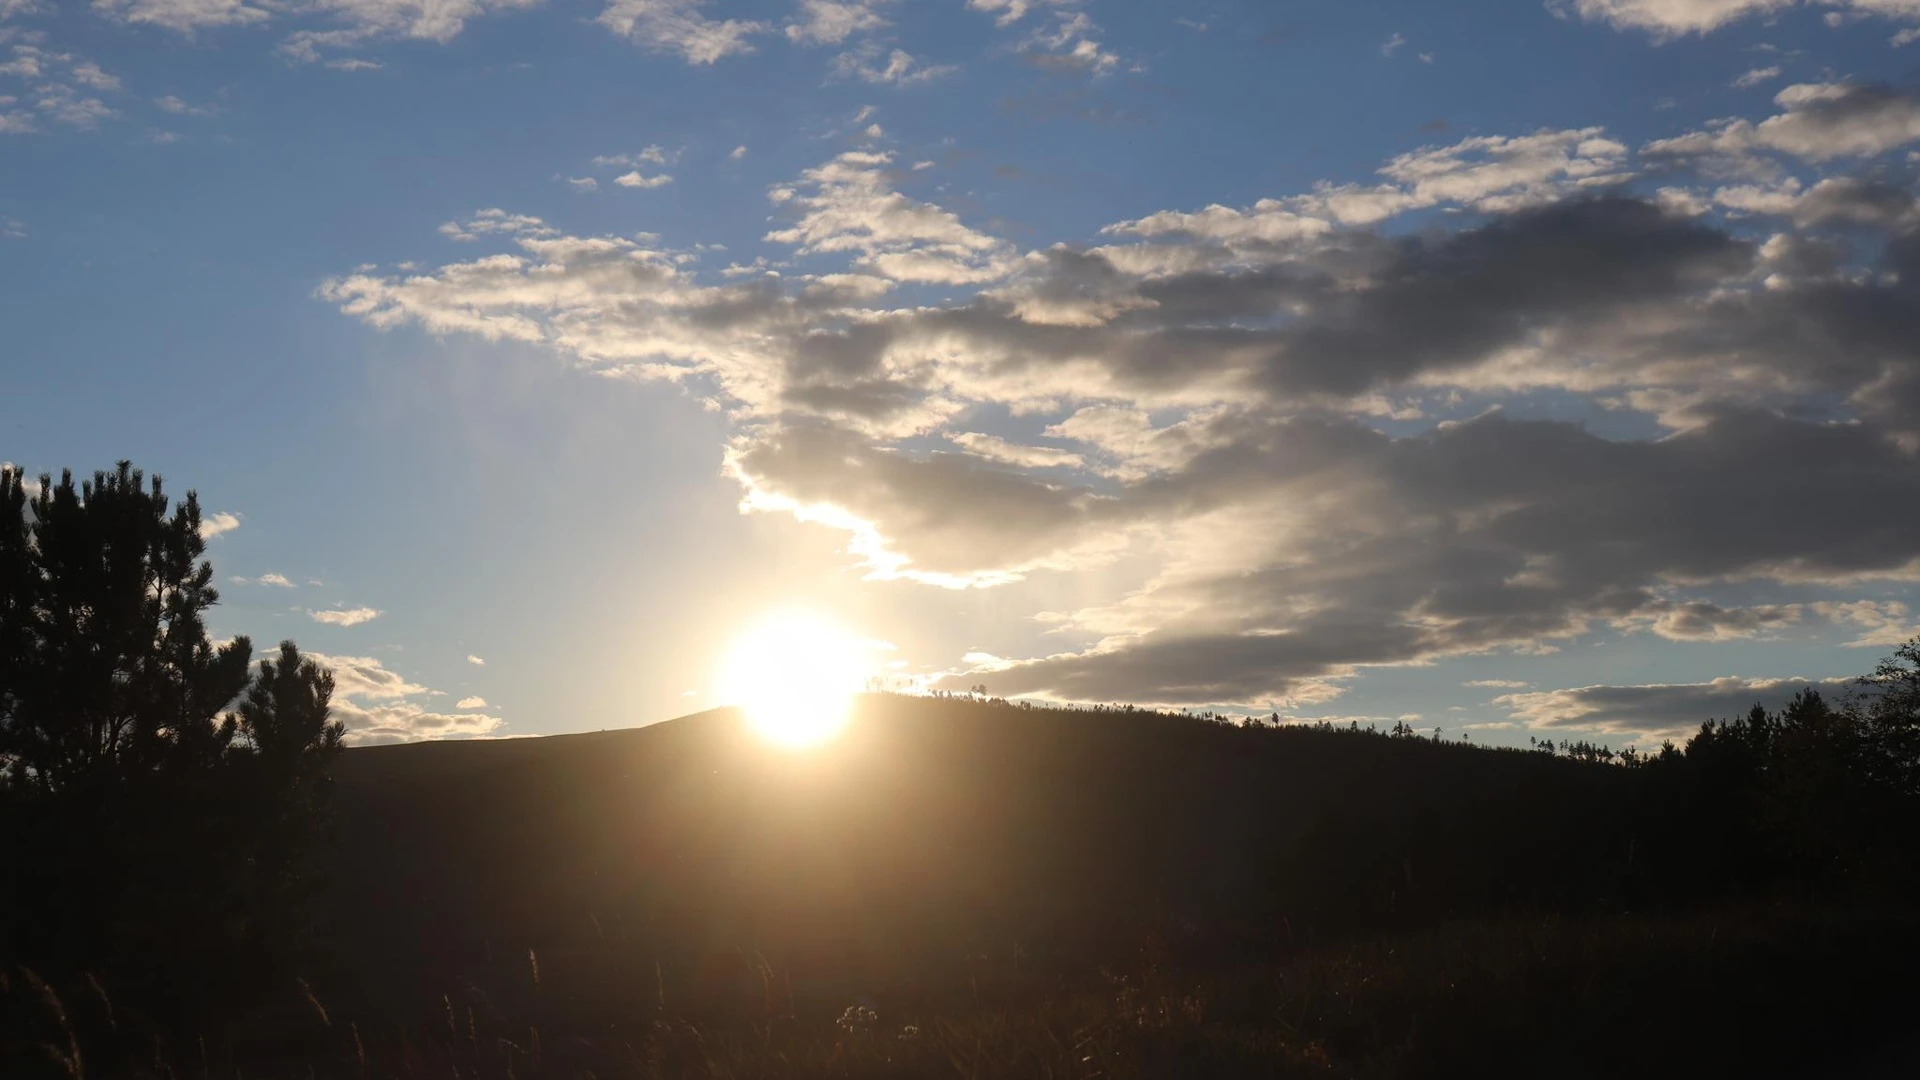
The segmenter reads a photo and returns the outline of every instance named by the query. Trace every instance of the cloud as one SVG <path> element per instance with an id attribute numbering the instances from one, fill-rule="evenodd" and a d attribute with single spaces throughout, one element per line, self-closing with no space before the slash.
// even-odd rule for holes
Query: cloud
<path id="1" fill-rule="evenodd" d="M 1524 688 L 1531 684 L 1524 681 L 1499 679 L 1485 679 L 1465 682 L 1463 686 L 1478 688 L 1496 688 L 1513 689 Z"/>
<path id="2" fill-rule="evenodd" d="M 755 49 L 748 39 L 771 29 L 765 23 L 732 19 L 718 21 L 707 18 L 701 11 L 705 0 L 613 0 L 596 20 L 618 35 L 649 51 L 678 53 L 690 64 L 712 64 L 728 56 L 749 53 Z"/>
<path id="3" fill-rule="evenodd" d="M 241 516 L 235 513 L 220 510 L 203 518 L 199 529 L 202 539 L 210 540 L 230 532 L 241 526 Z"/>
<path id="4" fill-rule="evenodd" d="M 1693 34 L 1706 34 L 1740 20 L 1776 15 L 1798 5 L 1800 0 L 1547 0 L 1547 8 L 1563 18 L 1577 17 L 1592 22 L 1606 22 L 1617 29 L 1648 31 L 1658 43 Z M 1817 6 L 1844 9 L 1856 17 L 1876 16 L 1900 20 L 1920 20 L 1920 5 L 1911 0 L 1818 0 Z M 1824 16 L 1830 26 L 1838 26 L 1849 17 L 1836 10 Z M 1909 33 L 1902 31 L 1893 41 L 1898 46 Z M 1808 0 L 1806 6 L 1815 6 L 1817 0 Z"/>
<path id="5" fill-rule="evenodd" d="M 728 155 L 730 160 L 738 161 L 744 158 L 748 152 L 748 148 L 744 145 L 738 145 Z"/>
<path id="6" fill-rule="evenodd" d="M 868 32 L 888 26 L 888 22 L 877 10 L 889 0 L 800 0 L 799 9 L 793 21 L 786 26 L 785 33 L 789 40 L 799 44 L 840 44 L 855 33 Z"/>
<path id="7" fill-rule="evenodd" d="M 1675 154 L 1650 182 L 1631 152 L 1597 128 L 1568 128 L 1419 148 L 1385 162 L 1374 185 L 1276 192 L 1243 208 L 1168 209 L 1109 226 L 1097 247 L 1061 242 L 1029 252 L 901 189 L 918 178 L 881 150 L 847 151 L 768 192 L 781 220 L 765 239 L 795 249 L 794 266 L 758 260 L 713 271 L 645 236 L 576 236 L 500 209 L 448 228 L 487 250 L 434 268 L 358 272 L 327 282 L 320 294 L 368 324 L 536 344 L 603 378 L 677 381 L 731 421 L 725 461 L 747 512 L 779 513 L 843 534 L 847 558 L 871 576 L 951 588 L 1002 586 L 1042 572 L 1088 584 L 1076 609 L 1046 612 L 1051 654 L 997 659 L 953 684 L 990 672 L 995 692 L 1171 704 L 1326 701 L 1366 669 L 1460 656 L 1536 654 L 1598 629 L 1708 643 L 1775 635 L 1817 616 L 1883 636 L 1898 617 L 1833 616 L 1817 605 L 1854 603 L 1865 583 L 1920 581 L 1920 235 L 1913 232 L 1912 193 L 1891 171 L 1743 178 L 1753 194 Z M 1516 418 L 1490 405 L 1535 393 L 1605 422 Z M 1794 604 L 1753 603 L 1757 585 L 1798 590 Z"/>
<path id="8" fill-rule="evenodd" d="M 679 151 L 669 151 L 657 144 L 647 146 L 637 153 L 629 153 L 614 155 L 600 155 L 592 159 L 592 164 L 602 167 L 633 167 L 649 165 L 663 166 L 676 162 L 680 156 Z"/>
<path id="9" fill-rule="evenodd" d="M 967 6 L 971 9 L 993 15 L 997 25 L 1006 26 L 1021 20 L 1030 10 L 1059 5 L 1063 0 L 967 0 Z"/>
<path id="10" fill-rule="evenodd" d="M 200 116 L 209 115 L 218 110 L 208 106 L 196 106 L 175 95 L 167 95 L 154 99 L 154 104 L 164 112 L 180 116 Z"/>
<path id="11" fill-rule="evenodd" d="M 1914 619 L 1907 604 L 1896 601 L 1853 601 L 1819 601 L 1808 605 L 1813 611 L 1841 626 L 1850 626 L 1859 630 L 1858 636 L 1844 644 L 1849 648 L 1895 648 L 1920 636 L 1920 623 Z"/>
<path id="12" fill-rule="evenodd" d="M 306 18 L 324 21 L 329 28 L 295 30 L 277 46 L 281 54 L 298 63 L 319 63 L 325 51 L 349 49 L 388 40 L 409 39 L 446 43 L 458 35 L 469 21 L 486 16 L 538 6 L 540 0 L 316 0 L 311 4 L 289 5 L 241 0 L 95 0 L 94 10 L 118 22 L 161 27 L 188 36 L 221 28 Z M 342 70 L 360 70 L 379 67 L 369 60 L 341 60 L 327 64 Z"/>
<path id="13" fill-rule="evenodd" d="M 1708 129 L 1650 143 L 1642 151 L 1649 155 L 1688 158 L 1718 158 L 1733 164 L 1722 167 L 1733 168 L 1749 156 L 1761 152 L 1782 153 L 1815 163 L 1850 157 L 1871 157 L 1920 140 L 1920 100 L 1910 91 L 1872 83 L 1793 84 L 1780 91 L 1773 100 L 1786 111 L 1756 123 L 1741 119 L 1726 120 Z"/>
<path id="14" fill-rule="evenodd" d="M 57 124 L 84 130 L 96 127 L 100 122 L 118 116 L 117 111 L 98 99 L 79 92 L 69 85 L 57 83 L 49 83 L 35 87 L 33 105 L 41 116 Z"/>
<path id="15" fill-rule="evenodd" d="M 1494 701 L 1533 729 L 1591 731 L 1646 740 L 1669 738 L 1679 742 L 1694 732 L 1706 721 L 1744 716 L 1756 703 L 1771 711 L 1777 711 L 1803 689 L 1812 688 L 1831 700 L 1845 695 L 1853 686 L 1852 678 L 1811 680 L 1799 677 L 1762 679 L 1727 676 L 1706 683 L 1617 686 L 1600 685 L 1542 692 L 1504 695 Z"/>
<path id="16" fill-rule="evenodd" d="M 187 34 L 211 28 L 269 21 L 269 12 L 262 7 L 250 6 L 242 0 L 95 0 L 94 9 L 110 18 L 127 23 L 153 25 Z"/>
<path id="17" fill-rule="evenodd" d="M 598 183 L 596 179 L 591 177 L 578 178 L 564 177 L 564 181 L 574 190 L 582 192 L 593 192 L 598 190 Z"/>
<path id="18" fill-rule="evenodd" d="M 275 572 L 268 572 L 256 578 L 234 577 L 230 579 L 234 584 L 256 585 L 260 586 L 284 588 L 296 588 L 295 583 L 283 575 Z"/>
<path id="19" fill-rule="evenodd" d="M 1740 19 L 1779 11 L 1793 5 L 1797 0 L 1549 0 L 1548 8 L 1562 17 L 1576 16 L 1587 21 L 1604 21 L 1619 29 L 1649 30 L 1657 40 L 1668 40 L 1689 34 L 1703 34 Z"/>
<path id="20" fill-rule="evenodd" d="M 1652 618 L 1651 630 L 1658 636 L 1672 640 L 1691 641 L 1727 641 L 1752 639 L 1798 622 L 1803 611 L 1799 605 L 1779 605 L 1729 609 L 1711 602 L 1698 600 L 1675 603 L 1658 603 L 1646 606 L 1637 614 Z"/>
<path id="21" fill-rule="evenodd" d="M 438 231 L 449 238 L 461 242 L 472 242 L 486 235 L 502 235 L 538 238 L 555 235 L 555 230 L 548 227 L 539 218 L 508 213 L 497 208 L 481 209 L 467 222 L 448 222 L 441 225 Z"/>
<path id="22" fill-rule="evenodd" d="M 431 693 L 426 687 L 412 683 L 402 676 L 385 668 L 381 660 L 369 657 L 337 656 L 310 652 L 310 657 L 318 663 L 333 670 L 336 696 L 343 698 L 361 698 L 374 701 L 390 701 L 410 696 Z"/>
<path id="23" fill-rule="evenodd" d="M 888 170 L 894 159 L 890 153 L 850 151 L 804 173 L 797 184 L 776 188 L 771 196 L 776 203 L 799 214 L 793 226 L 768 232 L 766 240 L 796 247 L 803 254 L 857 252 L 860 267 L 895 280 L 950 284 L 981 282 L 1003 277 L 1011 266 L 1012 247 L 1005 241 L 968 227 L 954 213 L 895 191 Z"/>
<path id="24" fill-rule="evenodd" d="M 1108 75 L 1119 67 L 1122 58 L 1104 47 L 1097 38 L 1099 28 L 1083 11 L 1063 10 L 1056 13 L 1052 28 L 1035 28 L 1016 49 L 1029 64 L 1042 70 L 1065 74 L 1083 73 L 1098 77 Z"/>
<path id="25" fill-rule="evenodd" d="M 316 610 L 307 612 L 311 618 L 318 623 L 343 627 L 349 627 L 372 621 L 383 613 L 376 609 L 363 607 L 350 609 Z"/>
<path id="26" fill-rule="evenodd" d="M 484 698 L 477 696 L 464 697 L 456 703 L 456 708 L 463 710 L 469 710 L 487 708 L 487 703 Z"/>
<path id="27" fill-rule="evenodd" d="M 984 459 L 1027 468 L 1081 467 L 1086 463 L 1082 455 L 1057 448 L 1024 445 L 1010 442 L 998 436 L 980 433 L 967 432 L 950 435 L 949 439 L 969 452 Z"/>
<path id="28" fill-rule="evenodd" d="M 486 661 L 479 656 L 469 654 L 466 659 L 469 664 L 477 666 L 485 666 Z"/>
<path id="29" fill-rule="evenodd" d="M 646 176 L 636 170 L 621 175 L 615 178 L 614 183 L 622 187 L 634 189 L 652 189 L 665 186 L 673 182 L 673 177 L 669 174 L 658 174 L 651 176 Z"/>
<path id="30" fill-rule="evenodd" d="M 71 70 L 71 76 L 75 82 L 95 90 L 106 91 L 115 91 L 120 89 L 122 84 L 119 78 L 105 72 L 93 61 L 81 61 L 74 64 Z"/>
<path id="31" fill-rule="evenodd" d="M 1730 82 L 1730 87 L 1737 90 L 1750 89 L 1777 78 L 1782 74 L 1782 68 L 1776 64 L 1771 66 L 1751 68 Z"/>
<path id="32" fill-rule="evenodd" d="M 333 717 L 344 722 L 347 728 L 346 741 L 352 745 L 380 745 L 449 738 L 470 738 L 491 735 L 503 727 L 504 721 L 501 717 L 471 712 L 448 714 L 431 712 L 422 706 L 407 702 L 370 706 L 349 701 L 335 703 Z"/>
<path id="33" fill-rule="evenodd" d="M 347 726 L 346 742 L 353 745 L 375 745 L 437 738 L 486 736 L 496 731 L 505 723 L 500 717 L 464 711 L 457 714 L 437 713 L 406 699 L 436 692 L 384 667 L 379 658 L 309 654 L 311 658 L 332 670 L 335 682 L 332 716 Z M 464 710 L 486 706 L 478 699 L 465 699 L 455 707 Z"/>
<path id="34" fill-rule="evenodd" d="M 858 79 L 871 84 L 905 86 L 930 82 L 957 72 L 958 67 L 950 65 L 927 65 L 918 61 L 910 54 L 898 48 L 891 49 L 882 64 L 878 45 L 870 46 L 836 56 L 833 65 L 833 75 L 842 78 Z"/>
<path id="35" fill-rule="evenodd" d="M 1401 33 L 1395 32 L 1380 46 L 1380 51 L 1383 56 L 1390 57 L 1407 44 L 1407 40 Z"/>

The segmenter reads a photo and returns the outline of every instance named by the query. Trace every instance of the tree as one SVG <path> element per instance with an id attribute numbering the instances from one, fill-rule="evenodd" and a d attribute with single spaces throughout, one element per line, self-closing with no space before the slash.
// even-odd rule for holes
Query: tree
<path id="1" fill-rule="evenodd" d="M 116 473 L 100 473 L 77 489 L 69 472 L 54 486 L 43 476 L 30 502 L 24 474 L 10 469 L 0 473 L 0 580 L 8 585 L 0 609 L 0 758 L 9 786 L 48 793 L 120 782 L 163 769 L 205 769 L 224 753 L 235 732 L 234 721 L 219 714 L 247 685 L 251 644 L 243 636 L 216 647 L 208 638 L 202 615 L 219 600 L 204 553 L 199 506 L 193 492 L 169 514 L 162 484 L 122 461 Z"/>
<path id="2" fill-rule="evenodd" d="M 124 463 L 77 486 L 70 472 L 32 484 L 18 469 L 0 469 L 0 866 L 0 960 L 31 962 L 53 972 L 95 972 L 155 988 L 155 999 L 206 1004 L 208 995 L 267 968 L 300 937 L 324 831 L 326 764 L 340 748 L 344 729 L 328 717 L 333 676 L 288 642 L 253 675 L 249 640 L 210 641 L 204 615 L 218 602 L 195 494 L 170 507 L 162 482 Z"/>

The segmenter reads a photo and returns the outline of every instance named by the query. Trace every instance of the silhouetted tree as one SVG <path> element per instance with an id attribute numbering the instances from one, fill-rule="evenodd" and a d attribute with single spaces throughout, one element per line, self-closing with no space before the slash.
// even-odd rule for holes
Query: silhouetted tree
<path id="1" fill-rule="evenodd" d="M 148 998 L 189 1008 L 264 972 L 300 938 L 323 831 L 326 762 L 338 751 L 343 731 L 327 717 L 333 677 L 289 643 L 252 678 L 248 639 L 212 643 L 203 617 L 218 600 L 194 493 L 170 508 L 161 482 L 124 463 L 77 486 L 70 473 L 32 483 L 17 469 L 0 470 L 0 859 L 9 870 L 0 886 L 0 958 L 31 962 L 52 974 L 90 972 L 148 989 Z"/>

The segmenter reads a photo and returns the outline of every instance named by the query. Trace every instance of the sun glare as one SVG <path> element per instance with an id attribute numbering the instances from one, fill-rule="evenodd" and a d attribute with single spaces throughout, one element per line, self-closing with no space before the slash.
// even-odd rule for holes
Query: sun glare
<path id="1" fill-rule="evenodd" d="M 807 610 L 774 613 L 749 628 L 733 642 L 720 672 L 719 688 L 724 701 L 741 707 L 751 728 L 772 743 L 795 748 L 817 745 L 835 736 L 847 722 L 853 698 L 868 677 L 868 648 L 862 640 L 832 619 Z"/>

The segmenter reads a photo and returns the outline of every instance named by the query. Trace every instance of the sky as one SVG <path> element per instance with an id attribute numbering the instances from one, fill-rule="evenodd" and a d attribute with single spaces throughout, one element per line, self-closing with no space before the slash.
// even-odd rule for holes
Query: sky
<path id="1" fill-rule="evenodd" d="M 0 457 L 34 472 L 107 468 L 122 457 L 200 495 L 223 595 L 214 632 L 295 640 L 339 671 L 336 709 L 360 742 L 590 730 L 650 723 L 720 703 L 715 673 L 729 642 L 769 611 L 806 607 L 857 631 L 887 686 L 1412 725 L 1500 745 L 1563 737 L 1649 745 L 1811 684 L 1837 691 L 1920 627 L 1920 0 L 1325 0 L 609 0 L 0 0 Z"/>

